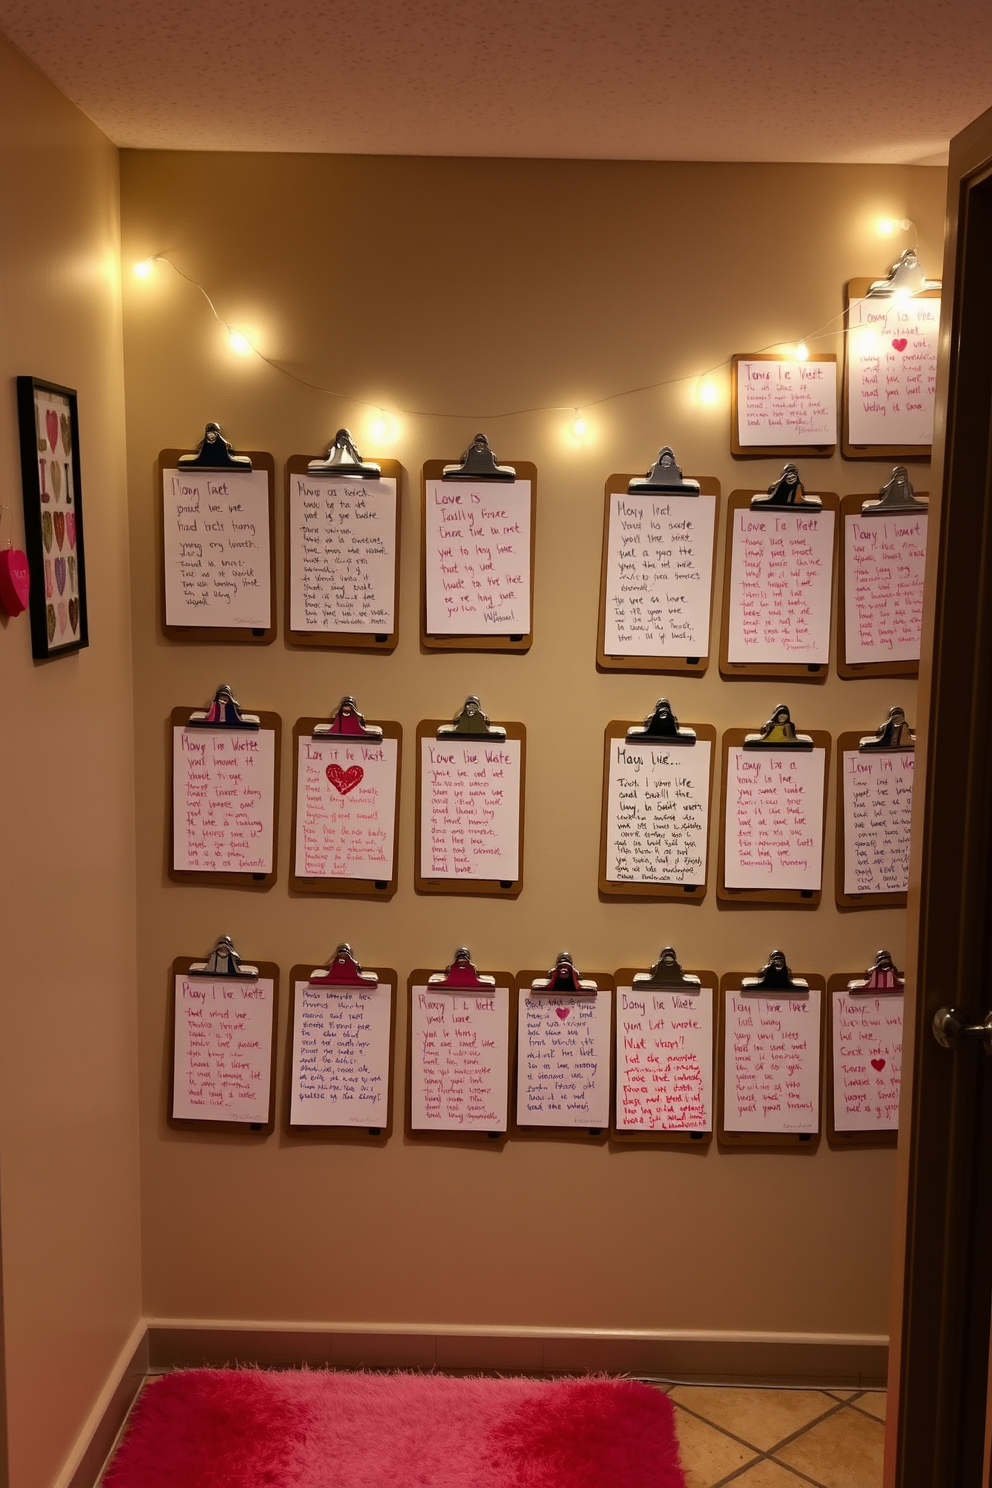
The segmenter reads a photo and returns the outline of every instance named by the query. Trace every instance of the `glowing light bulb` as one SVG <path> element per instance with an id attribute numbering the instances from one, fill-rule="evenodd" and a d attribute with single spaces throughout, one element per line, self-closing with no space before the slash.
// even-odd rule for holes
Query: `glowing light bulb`
<path id="1" fill-rule="evenodd" d="M 241 355 L 247 355 L 253 352 L 254 349 L 246 336 L 241 332 L 235 329 L 228 327 L 228 342 L 232 350 Z"/>
<path id="2" fill-rule="evenodd" d="M 717 403 L 719 396 L 718 388 L 708 377 L 704 377 L 698 382 L 697 393 L 698 401 L 705 406 L 711 406 Z"/>
<path id="3" fill-rule="evenodd" d="M 794 355 L 797 361 L 803 362 L 807 360 L 809 355 L 808 349 L 805 341 L 801 340 L 796 346 Z"/>
<path id="4" fill-rule="evenodd" d="M 580 440 L 585 438 L 587 431 L 587 427 L 586 422 L 580 410 L 576 408 L 574 418 L 572 424 L 572 432 L 575 438 Z"/>
<path id="5" fill-rule="evenodd" d="M 154 265 L 154 258 L 150 257 L 133 264 L 133 273 L 140 279 L 147 279 L 152 273 Z"/>
<path id="6" fill-rule="evenodd" d="M 895 232 L 896 224 L 895 220 L 891 218 L 883 218 L 878 220 L 877 225 L 877 230 L 880 236 L 890 236 Z"/>

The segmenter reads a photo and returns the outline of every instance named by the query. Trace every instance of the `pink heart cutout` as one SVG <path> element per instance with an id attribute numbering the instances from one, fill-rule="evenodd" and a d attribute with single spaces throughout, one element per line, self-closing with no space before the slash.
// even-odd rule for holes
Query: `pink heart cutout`
<path id="1" fill-rule="evenodd" d="M 70 512 L 66 514 L 66 530 L 70 548 L 74 548 L 76 544 L 76 517 L 74 512 Z"/>
<path id="2" fill-rule="evenodd" d="M 893 339 L 891 343 L 894 349 L 900 352 L 904 351 L 908 343 L 907 339 L 901 337 Z"/>
<path id="3" fill-rule="evenodd" d="M 18 549 L 10 548 L 0 551 L 0 602 L 10 616 L 16 616 L 26 608 L 29 595 L 30 575 L 26 554 Z"/>
<path id="4" fill-rule="evenodd" d="M 870 1063 L 874 1069 L 879 1072 L 885 1067 L 886 1061 L 884 1058 L 873 1058 Z"/>
<path id="5" fill-rule="evenodd" d="M 49 444 L 53 453 L 56 449 L 59 436 L 59 419 L 56 410 L 49 408 L 46 412 L 46 429 Z"/>
<path id="6" fill-rule="evenodd" d="M 361 783 L 364 776 L 364 770 L 359 765 L 354 765 L 345 770 L 336 763 L 331 763 L 326 768 L 326 775 L 329 782 L 341 795 L 345 795 Z"/>
<path id="7" fill-rule="evenodd" d="M 64 602 L 59 604 L 57 608 L 58 612 L 58 623 L 60 633 L 64 633 L 68 617 L 68 609 Z"/>
<path id="8" fill-rule="evenodd" d="M 558 1017 L 563 1020 L 569 1016 L 570 1008 L 565 1007 L 556 1007 L 555 1011 Z"/>

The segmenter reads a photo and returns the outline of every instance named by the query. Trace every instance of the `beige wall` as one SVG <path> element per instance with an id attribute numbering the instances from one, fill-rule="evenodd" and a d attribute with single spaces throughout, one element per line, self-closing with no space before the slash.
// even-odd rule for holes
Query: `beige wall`
<path id="1" fill-rule="evenodd" d="M 665 691 L 681 715 L 722 727 L 760 724 L 783 697 L 801 726 L 839 731 L 873 726 L 893 701 L 915 716 L 914 683 L 829 678 L 824 686 L 721 682 L 715 664 L 703 681 L 597 674 L 594 662 L 604 477 L 613 470 L 642 469 L 670 441 L 686 470 L 757 490 L 782 462 L 730 460 L 727 407 L 700 408 L 690 380 L 590 409 L 588 445 L 570 448 L 565 413 L 480 419 L 487 410 L 585 401 L 614 390 L 703 370 L 731 355 L 837 323 L 846 278 L 884 270 L 893 253 L 872 230 L 879 212 L 916 220 L 930 271 L 940 262 L 943 173 L 921 169 L 190 155 L 123 153 L 124 263 L 162 251 L 209 289 L 223 314 L 301 378 L 393 406 L 463 411 L 466 417 L 405 417 L 395 453 L 406 467 L 400 645 L 392 658 L 297 650 L 175 645 L 162 640 L 157 610 L 154 463 L 160 447 L 192 444 L 211 418 L 240 446 L 272 450 L 279 467 L 294 452 L 320 452 L 342 422 L 369 448 L 365 409 L 303 388 L 255 359 L 234 358 L 198 292 L 164 266 L 145 285 L 124 276 L 138 792 L 138 912 L 146 1313 L 155 1317 L 452 1325 L 882 1334 L 887 1326 L 893 1152 L 733 1153 L 591 1147 L 550 1140 L 509 1143 L 503 1151 L 393 1140 L 382 1150 L 289 1137 L 282 1128 L 268 1140 L 172 1133 L 166 1126 L 167 966 L 229 931 L 245 954 L 281 963 L 323 959 L 345 938 L 368 964 L 440 966 L 464 942 L 483 966 L 545 965 L 566 945 L 582 966 L 648 965 L 668 941 L 690 967 L 756 968 L 779 943 L 799 971 L 859 970 L 882 944 L 903 957 L 903 913 L 838 914 L 829 891 L 817 912 L 719 909 L 712 888 L 703 906 L 599 902 L 597 872 L 603 724 L 612 717 L 641 717 Z M 199 703 L 226 679 L 248 706 L 278 710 L 286 728 L 353 691 L 369 717 L 397 717 L 406 731 L 400 846 L 401 889 L 390 904 L 289 896 L 290 769 L 284 769 L 279 884 L 266 894 L 171 885 L 165 877 L 166 769 L 163 723 L 173 705 Z M 419 653 L 418 477 L 424 458 L 457 455 L 480 426 L 503 458 L 536 459 L 540 474 L 535 643 L 527 658 Z M 419 718 L 450 713 L 474 690 L 493 717 L 525 720 L 529 730 L 526 889 L 514 904 L 413 893 L 413 731 Z M 877 490 L 888 469 L 838 460 L 804 463 L 811 489 Z M 280 1026 L 280 1129 L 285 1097 L 285 1011 Z M 833 884 L 832 827 L 824 882 Z"/>
<path id="2" fill-rule="evenodd" d="M 5 41 L 0 40 L 0 157 L 6 207 L 0 217 L 0 306 L 3 397 L 0 401 L 0 502 L 13 507 L 17 542 L 23 541 L 14 377 L 31 373 L 78 389 L 91 644 L 80 654 L 43 663 L 32 662 L 28 618 L 0 619 L 0 676 L 4 688 L 0 732 L 0 925 L 0 1198 L 10 1482 L 17 1488 L 47 1488 L 58 1472 L 141 1314 L 135 1072 L 133 731 L 118 249 L 118 157 L 106 138 Z"/>

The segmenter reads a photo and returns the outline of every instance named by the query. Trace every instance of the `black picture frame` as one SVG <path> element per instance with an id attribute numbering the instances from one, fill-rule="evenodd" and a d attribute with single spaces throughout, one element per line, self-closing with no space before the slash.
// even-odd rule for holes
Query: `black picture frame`
<path id="1" fill-rule="evenodd" d="M 76 390 L 32 376 L 17 376 L 17 392 L 26 550 L 30 572 L 29 607 L 33 658 L 41 660 L 69 654 L 88 646 L 88 633 L 77 397 Z"/>

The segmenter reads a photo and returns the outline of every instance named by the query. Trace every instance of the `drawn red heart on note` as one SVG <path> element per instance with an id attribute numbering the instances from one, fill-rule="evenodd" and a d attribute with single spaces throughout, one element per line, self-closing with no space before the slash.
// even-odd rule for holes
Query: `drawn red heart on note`
<path id="1" fill-rule="evenodd" d="M 884 1058 L 873 1058 L 870 1063 L 874 1069 L 879 1072 L 885 1067 L 886 1061 Z"/>
<path id="2" fill-rule="evenodd" d="M 331 763 L 326 768 L 326 776 L 330 783 L 341 795 L 345 795 L 361 783 L 364 776 L 364 770 L 357 764 L 344 771 L 337 763 Z"/>
<path id="3" fill-rule="evenodd" d="M 894 349 L 900 352 L 904 351 L 908 343 L 907 338 L 901 337 L 893 339 L 891 343 Z"/>
<path id="4" fill-rule="evenodd" d="M 49 444 L 53 453 L 55 452 L 59 436 L 59 418 L 56 410 L 49 408 L 46 412 L 46 427 Z"/>
<path id="5" fill-rule="evenodd" d="M 569 1015 L 570 1009 L 567 1007 L 556 1007 L 555 1011 L 558 1017 L 563 1020 Z"/>

